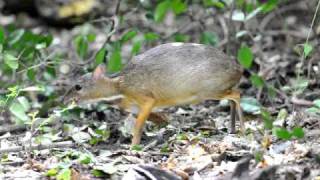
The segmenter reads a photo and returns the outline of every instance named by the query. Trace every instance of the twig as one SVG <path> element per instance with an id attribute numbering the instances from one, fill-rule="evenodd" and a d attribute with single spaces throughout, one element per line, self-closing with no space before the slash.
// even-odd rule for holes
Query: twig
<path id="1" fill-rule="evenodd" d="M 297 4 L 301 3 L 299 2 L 300 3 L 291 4 L 287 6 L 285 6 L 281 8 L 276 12 L 278 13 L 272 12 L 274 13 L 269 13 L 268 15 L 263 18 L 259 26 L 259 30 L 262 32 L 264 30 L 271 20 L 277 16 L 277 14 L 281 14 L 287 11 L 298 10 L 309 10 L 307 9 L 301 9 L 301 7 L 297 7 Z"/>
<path id="2" fill-rule="evenodd" d="M 30 150 L 40 150 L 56 148 L 66 148 L 73 147 L 76 145 L 71 141 L 62 141 L 64 142 L 59 142 L 55 143 L 42 145 L 43 144 L 37 145 L 32 145 L 29 149 L 23 146 L 18 146 L 6 148 L 0 149 L 0 153 L 4 153 L 15 152 L 23 151 L 27 149 Z"/>
<path id="3" fill-rule="evenodd" d="M 291 102 L 296 105 L 307 106 L 311 106 L 314 104 L 312 103 L 314 102 L 303 99 L 300 99 L 295 96 L 294 95 L 291 99 Z"/>
<path id="4" fill-rule="evenodd" d="M 218 43 L 217 47 L 220 47 L 226 44 L 227 43 L 228 43 L 229 30 L 226 22 L 223 16 L 218 16 L 218 20 L 220 24 L 223 31 L 224 37 L 223 37 L 224 39 Z"/>

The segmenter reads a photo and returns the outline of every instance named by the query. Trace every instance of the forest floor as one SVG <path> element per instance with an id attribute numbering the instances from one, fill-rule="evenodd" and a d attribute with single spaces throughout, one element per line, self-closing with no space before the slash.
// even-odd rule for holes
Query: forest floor
<path id="1" fill-rule="evenodd" d="M 135 118 L 128 113 L 102 103 L 95 104 L 70 110 L 81 114 L 77 116 L 68 114 L 68 121 L 64 122 L 62 117 L 50 125 L 55 135 L 56 139 L 48 144 L 36 145 L 30 142 L 36 139 L 37 133 L 32 133 L 29 127 L 23 125 L 15 126 L 8 113 L 2 113 L 0 120 L 0 179 L 42 179 L 59 172 L 62 179 L 70 173 L 73 179 L 158 179 L 207 179 L 320 179 L 320 123 L 319 118 L 320 110 L 314 100 L 320 99 L 320 51 L 319 46 L 320 26 L 318 17 L 309 39 L 314 48 L 311 57 L 302 62 L 298 50 L 300 45 L 306 41 L 314 11 L 302 0 L 280 6 L 271 13 L 259 16 L 245 25 L 248 34 L 233 41 L 247 42 L 255 55 L 253 68 L 245 71 L 239 86 L 242 96 L 242 106 L 244 113 L 246 131 L 244 135 L 228 133 L 230 120 L 229 106 L 227 102 L 208 101 L 198 104 L 166 108 L 161 111 L 167 118 L 168 124 L 159 126 L 147 121 L 140 148 L 130 150 L 130 131 Z M 125 22 L 119 26 L 118 30 L 110 40 L 118 39 L 126 30 L 134 25 L 140 29 L 149 29 L 161 34 L 161 39 L 143 46 L 141 52 L 158 44 L 173 41 L 169 36 L 183 25 L 189 24 L 181 30 L 192 38 L 188 41 L 199 43 L 199 33 L 204 29 L 216 32 L 220 40 L 217 45 L 219 49 L 229 49 L 231 55 L 236 56 L 234 44 L 226 42 L 225 31 L 232 31 L 224 27 L 228 22 L 228 12 L 213 12 L 214 16 L 206 16 L 201 23 L 196 22 L 203 16 L 201 9 L 195 16 L 196 20 L 185 19 L 171 20 L 168 16 L 163 25 L 149 24 L 140 19 L 139 10 L 125 16 Z M 49 32 L 53 34 L 54 44 L 50 50 L 68 54 L 72 47 L 72 39 L 85 25 L 79 25 L 68 29 L 48 25 L 38 18 L 23 14 L 4 15 L 0 13 L 0 24 L 5 25 L 16 22 L 17 26 L 37 32 Z M 94 26 L 97 41 L 89 47 L 96 52 L 104 41 L 106 35 L 101 27 Z M 254 72 L 264 78 L 265 84 L 261 89 L 252 86 L 249 78 Z M 288 129 L 282 132 L 265 128 L 265 120 L 271 117 L 273 126 Z M 123 47 L 122 55 L 124 62 L 130 60 L 130 45 Z M 98 128 L 105 130 L 102 140 L 92 146 Z M 72 53 L 63 65 L 75 64 Z M 290 134 L 297 127 L 304 129 L 295 137 Z M 62 73 L 55 82 L 65 79 L 72 81 Z M 270 116 L 261 116 L 263 109 L 269 112 Z M 49 107 L 47 115 L 54 112 L 55 107 Z M 301 78 L 295 74 L 299 68 L 302 73 Z"/>

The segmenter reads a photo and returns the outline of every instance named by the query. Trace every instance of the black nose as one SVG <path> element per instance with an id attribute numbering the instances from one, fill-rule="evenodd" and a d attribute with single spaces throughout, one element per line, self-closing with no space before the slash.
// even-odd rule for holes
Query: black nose
<path id="1" fill-rule="evenodd" d="M 81 86 L 77 84 L 76 86 L 75 84 L 75 89 L 76 91 L 80 91 L 82 88 Z"/>

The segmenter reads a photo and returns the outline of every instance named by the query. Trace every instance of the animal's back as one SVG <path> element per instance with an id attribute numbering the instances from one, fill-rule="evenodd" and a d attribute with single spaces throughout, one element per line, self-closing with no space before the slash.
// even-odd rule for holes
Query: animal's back
<path id="1" fill-rule="evenodd" d="M 141 94 L 150 96 L 161 101 L 168 101 L 167 104 L 179 104 L 181 98 L 181 103 L 186 103 L 208 98 L 207 96 L 218 94 L 232 88 L 240 79 L 242 70 L 238 64 L 223 53 L 215 48 L 203 45 L 190 43 L 168 43 L 156 47 L 147 51 L 142 54 L 135 57 L 130 61 L 121 74 L 124 78 L 122 87 L 132 94 Z M 178 102 L 168 102 L 173 99 Z"/>

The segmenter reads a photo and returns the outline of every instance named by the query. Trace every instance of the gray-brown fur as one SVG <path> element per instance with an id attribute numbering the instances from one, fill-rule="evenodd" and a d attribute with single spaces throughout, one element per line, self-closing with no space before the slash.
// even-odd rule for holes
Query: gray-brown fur
<path id="1" fill-rule="evenodd" d="M 123 78 L 120 86 L 120 90 L 124 90 L 132 94 L 141 94 L 150 96 L 156 99 L 172 99 L 181 97 L 182 98 L 195 95 L 200 100 L 207 99 L 212 95 L 216 95 L 221 94 L 236 85 L 241 77 L 242 69 L 233 59 L 231 59 L 222 52 L 215 48 L 203 45 L 188 43 L 169 43 L 158 46 L 143 53 L 135 57 L 131 60 L 120 74 Z"/>

